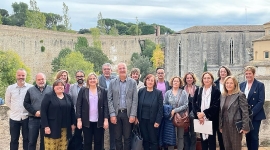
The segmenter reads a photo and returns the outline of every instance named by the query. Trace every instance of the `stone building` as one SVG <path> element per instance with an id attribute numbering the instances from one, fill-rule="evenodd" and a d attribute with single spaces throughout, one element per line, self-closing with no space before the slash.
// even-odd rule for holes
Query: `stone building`
<path id="1" fill-rule="evenodd" d="M 168 35 L 164 37 L 161 41 L 165 46 L 165 66 L 167 73 L 167 77 L 171 77 L 175 75 L 183 76 L 186 72 L 190 71 L 194 72 L 197 76 L 201 75 L 203 71 L 204 62 L 207 61 L 208 71 L 213 72 L 216 77 L 216 73 L 219 67 L 223 65 L 228 66 L 232 71 L 232 73 L 242 79 L 241 74 L 244 66 L 250 59 L 249 53 L 252 49 L 252 41 L 259 38 L 263 36 L 265 31 L 262 25 L 240 25 L 238 26 L 196 26 L 185 29 L 181 31 L 174 35 Z"/>

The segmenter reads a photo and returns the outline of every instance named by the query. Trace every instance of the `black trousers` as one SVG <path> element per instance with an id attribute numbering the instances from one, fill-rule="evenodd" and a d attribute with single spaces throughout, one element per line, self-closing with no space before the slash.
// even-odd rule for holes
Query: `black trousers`
<path id="1" fill-rule="evenodd" d="M 117 124 L 113 127 L 115 127 L 114 134 L 115 132 L 115 138 L 116 150 L 130 150 L 131 148 L 131 135 L 132 125 L 133 124 L 129 123 L 129 119 L 127 115 L 126 111 L 120 112 L 119 110 L 117 117 Z M 122 135 L 124 138 L 124 145 L 123 147 L 122 139 Z"/>
<path id="2" fill-rule="evenodd" d="M 16 121 L 11 119 L 9 120 L 10 130 L 11 139 L 10 144 L 10 150 L 18 150 L 19 146 L 19 140 L 20 134 L 20 130 L 22 130 L 23 144 L 23 148 L 24 150 L 28 150 L 28 142 L 29 144 L 28 136 L 29 132 L 28 127 L 28 123 L 29 119 L 28 118 L 20 121 Z"/>
<path id="3" fill-rule="evenodd" d="M 203 140 L 202 135 L 203 134 L 199 134 L 201 135 L 201 140 L 202 150 L 216 150 L 216 131 L 218 130 L 213 130 L 213 135 L 209 135 L 207 140 Z"/>
<path id="4" fill-rule="evenodd" d="M 102 142 L 103 144 L 102 140 L 104 135 L 104 130 L 101 126 L 101 128 L 97 128 L 97 122 L 90 122 L 90 128 L 84 126 L 82 127 L 84 138 L 84 144 L 83 149 L 86 150 L 92 150 L 92 137 L 94 137 L 94 150 L 101 150 L 102 148 Z"/>
<path id="5" fill-rule="evenodd" d="M 83 140 L 82 133 L 82 129 L 78 129 L 76 126 L 74 134 L 71 140 L 70 139 L 70 143 L 68 147 L 68 150 L 76 150 L 74 149 L 78 150 L 82 150 L 83 146 Z"/>
<path id="6" fill-rule="evenodd" d="M 140 130 L 142 135 L 143 140 L 143 144 L 144 150 L 157 150 L 158 148 L 158 128 L 156 128 L 154 127 L 154 123 L 150 123 L 150 119 L 142 119 L 139 123 Z"/>

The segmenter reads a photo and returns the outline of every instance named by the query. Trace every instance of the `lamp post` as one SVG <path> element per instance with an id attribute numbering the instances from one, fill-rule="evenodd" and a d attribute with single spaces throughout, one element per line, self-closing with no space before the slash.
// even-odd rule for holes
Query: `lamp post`
<path id="1" fill-rule="evenodd" d="M 142 54 L 145 49 L 145 40 L 141 40 L 139 39 L 138 41 L 140 45 L 141 51 L 141 56 Z"/>

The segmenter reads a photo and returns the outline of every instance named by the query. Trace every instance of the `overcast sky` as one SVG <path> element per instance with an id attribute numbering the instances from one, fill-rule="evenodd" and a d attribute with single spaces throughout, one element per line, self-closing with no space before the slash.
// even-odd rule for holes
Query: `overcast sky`
<path id="1" fill-rule="evenodd" d="M 69 8 L 69 15 L 71 18 L 72 29 L 77 30 L 84 28 L 96 27 L 98 13 L 101 12 L 104 18 L 116 19 L 125 22 L 129 22 L 136 23 L 136 16 L 140 22 L 145 22 L 149 24 L 155 23 L 164 25 L 176 31 L 179 31 L 189 27 L 203 25 L 261 25 L 270 21 L 270 0 L 225 0 L 227 1 L 221 0 L 94 0 L 36 0 L 38 6 L 42 12 L 50 12 L 62 15 L 63 1 Z M 13 2 L 24 2 L 29 4 L 30 0 L 0 0 L 0 8 L 8 10 L 10 14 L 14 13 L 11 6 Z"/>

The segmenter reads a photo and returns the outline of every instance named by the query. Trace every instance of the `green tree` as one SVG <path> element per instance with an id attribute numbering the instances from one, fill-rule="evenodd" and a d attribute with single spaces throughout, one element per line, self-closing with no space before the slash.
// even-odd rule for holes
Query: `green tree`
<path id="1" fill-rule="evenodd" d="M 116 24 L 116 29 L 118 30 L 118 34 L 121 35 L 126 35 L 129 28 L 124 24 Z"/>
<path id="2" fill-rule="evenodd" d="M 154 73 L 155 70 L 153 69 L 152 64 L 149 57 L 144 56 L 142 55 L 138 55 L 140 56 L 136 59 L 133 59 L 128 67 L 129 71 L 130 70 L 135 67 L 140 69 L 141 75 L 141 79 L 139 80 L 143 80 L 146 76 L 147 75 L 151 73 Z"/>
<path id="3" fill-rule="evenodd" d="M 139 53 L 133 53 L 131 57 L 131 61 L 134 61 L 134 59 L 138 59 L 140 55 Z"/>
<path id="4" fill-rule="evenodd" d="M 65 56 L 69 54 L 73 51 L 72 50 L 68 48 L 64 48 L 66 49 L 63 49 L 59 52 L 58 57 L 55 57 L 52 62 L 51 64 L 52 66 L 52 71 L 55 72 L 59 71 L 61 69 L 61 65 L 60 60 L 65 57 L 67 57 Z"/>
<path id="5" fill-rule="evenodd" d="M 100 30 L 97 28 L 90 28 L 90 30 L 93 40 L 93 46 L 98 49 L 101 49 L 102 47 L 100 39 Z"/>
<path id="6" fill-rule="evenodd" d="M 83 54 L 79 53 L 81 52 L 75 51 L 77 52 L 72 52 L 61 59 L 60 60 L 60 69 L 64 69 L 68 71 L 69 73 L 73 75 L 78 70 L 85 70 L 83 71 L 87 74 L 94 71 L 94 64 L 90 62 L 85 60 Z M 75 83 L 74 78 L 71 78 L 71 83 Z"/>
<path id="7" fill-rule="evenodd" d="M 9 17 L 11 21 L 10 20 L 10 25 L 23 26 L 25 25 L 26 17 L 26 12 L 28 9 L 28 5 L 26 3 L 22 2 L 19 3 L 15 2 L 16 3 L 12 3 L 12 6 L 14 14 Z"/>
<path id="8" fill-rule="evenodd" d="M 155 50 L 156 46 L 156 44 L 150 40 L 148 39 L 146 39 L 145 42 L 145 47 L 143 53 L 142 51 L 142 55 L 144 55 L 150 58 L 153 56 L 153 51 Z"/>
<path id="9" fill-rule="evenodd" d="M 57 31 L 65 32 L 67 29 L 65 26 L 66 25 L 57 25 L 56 27 Z"/>
<path id="10" fill-rule="evenodd" d="M 20 57 L 16 52 L 12 51 L 0 51 L 0 77 L 2 84 L 7 85 L 8 85 L 12 84 L 16 82 L 16 75 L 15 77 L 16 71 L 20 68 L 24 68 L 26 71 L 28 75 L 26 79 L 27 83 L 30 79 L 30 70 L 23 62 Z"/>
<path id="11" fill-rule="evenodd" d="M 67 5 L 63 2 L 63 21 L 64 25 L 67 30 L 70 30 L 72 25 L 71 26 L 70 19 L 70 18 L 68 14 L 69 9 Z"/>
<path id="12" fill-rule="evenodd" d="M 207 60 L 205 58 L 204 67 L 204 72 L 208 71 L 207 64 Z"/>
<path id="13" fill-rule="evenodd" d="M 155 33 L 155 29 L 154 26 L 150 25 L 143 25 L 145 26 L 141 26 L 140 28 L 142 32 L 141 35 L 145 35 L 154 34 Z"/>
<path id="14" fill-rule="evenodd" d="M 2 15 L 0 13 L 0 24 L 4 23 L 2 21 Z"/>
<path id="15" fill-rule="evenodd" d="M 128 30 L 128 32 L 127 30 L 128 35 L 141 35 L 141 29 L 139 29 L 137 25 L 132 25 Z"/>
<path id="16" fill-rule="evenodd" d="M 56 26 L 62 22 L 62 20 L 63 20 L 61 15 L 52 13 L 42 13 L 45 15 L 46 19 L 46 28 L 48 29 L 52 29 L 56 27 Z"/>
<path id="17" fill-rule="evenodd" d="M 90 34 L 91 33 L 89 29 L 80 29 L 78 33 L 81 34 Z"/>
<path id="18" fill-rule="evenodd" d="M 78 51 L 83 54 L 83 55 L 85 59 L 86 60 L 93 63 L 94 65 L 94 71 L 97 72 L 101 71 L 102 69 L 102 65 L 107 62 L 112 63 L 107 56 L 107 55 L 102 52 L 101 49 L 94 47 L 81 47 L 81 48 L 76 51 Z"/>
<path id="19" fill-rule="evenodd" d="M 8 11 L 4 9 L 0 9 L 0 15 L 2 15 L 2 17 L 8 17 L 9 15 Z"/>
<path id="20" fill-rule="evenodd" d="M 77 41 L 75 45 L 75 50 L 79 50 L 80 48 L 85 47 L 85 48 L 89 47 L 88 40 L 84 37 L 79 37 L 78 36 Z"/>
<path id="21" fill-rule="evenodd" d="M 117 30 L 116 25 L 115 25 L 111 27 L 109 31 L 109 35 L 111 35 L 115 36 L 119 35 L 118 32 L 118 28 Z"/>
<path id="22" fill-rule="evenodd" d="M 97 28 L 98 28 L 101 35 L 106 35 L 107 33 L 105 26 L 105 20 L 103 20 L 102 14 L 101 11 L 98 15 Z"/>
<path id="23" fill-rule="evenodd" d="M 26 13 L 26 17 L 25 26 L 29 28 L 31 28 L 44 29 L 46 24 L 46 18 L 44 14 L 40 12 L 40 10 L 37 5 L 37 2 L 34 0 L 30 0 L 30 10 L 27 10 Z"/>

